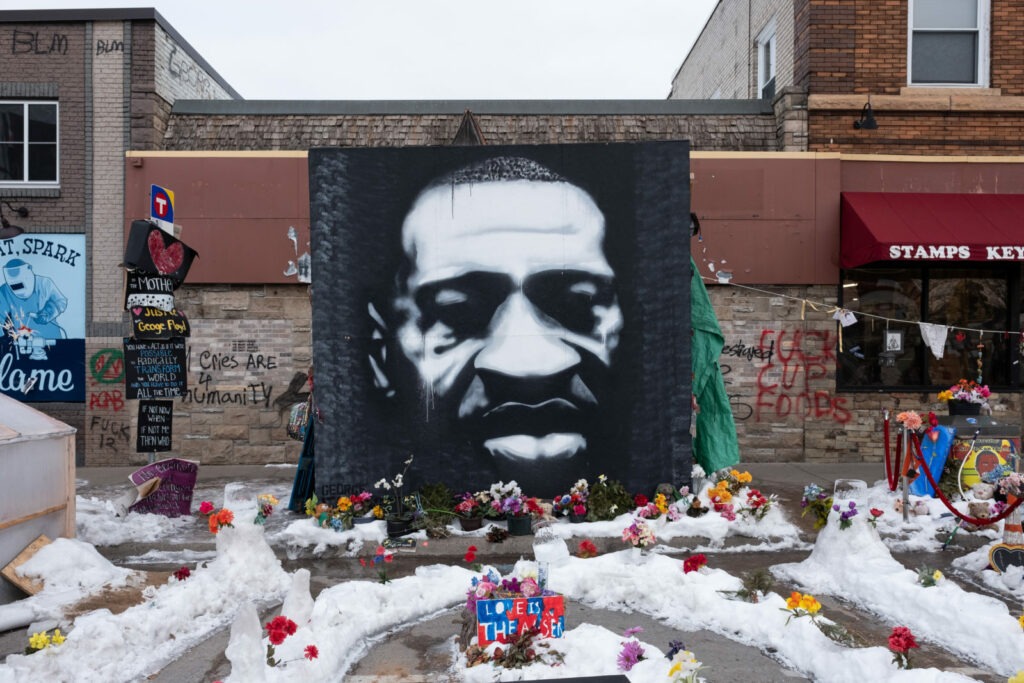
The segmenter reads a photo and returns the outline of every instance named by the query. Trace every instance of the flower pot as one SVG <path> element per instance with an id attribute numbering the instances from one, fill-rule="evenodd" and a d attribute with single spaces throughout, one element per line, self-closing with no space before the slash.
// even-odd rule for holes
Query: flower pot
<path id="1" fill-rule="evenodd" d="M 362 516 L 356 517 L 353 520 L 355 524 L 368 524 L 377 521 L 376 517 L 370 516 Z"/>
<path id="2" fill-rule="evenodd" d="M 570 514 L 569 519 L 570 523 L 576 524 L 584 522 L 586 518 L 586 514 L 580 515 L 574 514 Z"/>
<path id="3" fill-rule="evenodd" d="M 507 517 L 508 530 L 510 535 L 517 536 L 532 535 L 532 517 L 528 515 L 523 516 L 511 516 Z"/>
<path id="4" fill-rule="evenodd" d="M 628 560 L 629 563 L 637 565 L 642 564 L 647 560 L 649 553 L 648 548 L 638 547 L 635 546 L 629 549 Z"/>
<path id="5" fill-rule="evenodd" d="M 961 401 L 947 401 L 948 415 L 957 415 L 978 416 L 981 412 L 982 404 L 978 403 L 965 402 Z"/>
<path id="6" fill-rule="evenodd" d="M 412 531 L 412 516 L 399 518 L 391 517 L 386 519 L 387 534 L 389 538 L 396 538 L 407 534 Z"/>
<path id="7" fill-rule="evenodd" d="M 463 531 L 473 531 L 482 529 L 483 519 L 479 517 L 465 518 L 467 517 L 460 517 L 458 518 L 460 526 Z"/>

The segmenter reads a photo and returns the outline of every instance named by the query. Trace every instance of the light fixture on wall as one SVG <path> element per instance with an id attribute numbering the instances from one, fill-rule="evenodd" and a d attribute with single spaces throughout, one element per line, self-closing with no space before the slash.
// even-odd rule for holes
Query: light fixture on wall
<path id="1" fill-rule="evenodd" d="M 877 120 L 874 117 L 872 108 L 870 103 L 866 103 L 863 108 L 859 120 L 853 122 L 853 128 L 861 130 L 874 130 L 878 128 Z"/>
<path id="2" fill-rule="evenodd" d="M 9 202 L 4 201 L 0 203 L 0 240 L 4 240 L 13 238 L 26 232 L 22 227 L 11 224 L 3 215 L 3 205 L 6 205 L 9 210 L 15 213 L 22 218 L 29 216 L 29 210 L 23 206 L 16 208 L 12 206 Z"/>

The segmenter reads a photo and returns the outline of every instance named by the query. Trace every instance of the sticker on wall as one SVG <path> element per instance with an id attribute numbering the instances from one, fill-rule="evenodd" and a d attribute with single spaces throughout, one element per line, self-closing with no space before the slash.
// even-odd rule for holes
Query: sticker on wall
<path id="1" fill-rule="evenodd" d="M 127 244 L 125 249 L 124 264 L 127 268 L 136 269 L 146 274 L 167 275 L 174 283 L 177 288 L 185 279 L 193 261 L 198 255 L 194 250 L 181 241 L 166 233 L 151 222 L 143 220 L 137 220 L 132 222 Z"/>
<path id="2" fill-rule="evenodd" d="M 158 308 L 143 306 L 136 306 L 129 309 L 132 326 L 132 337 L 138 340 L 165 340 L 174 337 L 190 337 L 190 326 L 185 314 L 173 308 L 169 311 L 165 311 Z"/>
<path id="3" fill-rule="evenodd" d="M 28 234 L 0 241 L 0 392 L 25 402 L 83 402 L 85 397 L 85 279 L 86 267 L 84 235 L 50 234 Z"/>
<path id="4" fill-rule="evenodd" d="M 170 312 L 175 306 L 174 292 L 175 286 L 174 282 L 171 278 L 160 275 L 150 275 L 135 271 L 126 271 L 125 292 L 125 310 L 138 306 L 148 306 Z"/>

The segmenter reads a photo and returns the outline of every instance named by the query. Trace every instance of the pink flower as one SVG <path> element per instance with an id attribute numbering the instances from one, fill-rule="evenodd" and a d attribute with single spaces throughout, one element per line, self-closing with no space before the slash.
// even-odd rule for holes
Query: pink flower
<path id="1" fill-rule="evenodd" d="M 199 507 L 199 511 L 201 514 L 208 515 L 214 510 L 214 506 L 212 502 L 208 501 L 202 501 Z"/>
<path id="2" fill-rule="evenodd" d="M 919 647 L 914 636 L 908 627 L 898 626 L 893 628 L 892 634 L 888 637 L 888 643 L 889 649 L 896 653 L 901 654 L 907 653 L 910 649 Z"/>
<path id="3" fill-rule="evenodd" d="M 314 645 L 306 645 L 304 652 L 304 657 L 311 661 L 317 658 L 319 653 L 318 648 Z"/>
<path id="4" fill-rule="evenodd" d="M 527 578 L 520 583 L 520 591 L 524 597 L 530 598 L 531 597 L 535 597 L 541 594 L 541 589 L 535 580 L 531 578 Z"/>

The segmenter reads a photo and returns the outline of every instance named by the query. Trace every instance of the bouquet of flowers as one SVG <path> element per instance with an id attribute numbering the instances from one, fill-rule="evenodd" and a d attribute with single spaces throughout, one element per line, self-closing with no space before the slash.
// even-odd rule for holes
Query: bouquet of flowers
<path id="1" fill-rule="evenodd" d="M 974 403 L 983 405 L 987 405 L 987 400 L 990 396 L 990 388 L 986 385 L 980 385 L 972 380 L 960 379 L 956 384 L 938 394 L 938 399 L 943 402 L 955 401 L 965 403 Z"/>
<path id="2" fill-rule="evenodd" d="M 644 549 L 656 543 L 657 539 L 652 529 L 646 522 L 641 519 L 634 519 L 633 522 L 622 531 L 622 540 L 635 548 Z"/>
<path id="3" fill-rule="evenodd" d="M 587 504 L 589 493 L 589 485 L 586 479 L 579 479 L 571 488 L 568 494 L 564 494 L 553 499 L 553 511 L 555 515 L 563 515 L 584 516 L 588 513 Z"/>
<path id="4" fill-rule="evenodd" d="M 984 482 L 994 485 L 994 497 L 1001 502 L 1006 502 L 1007 496 L 1024 497 L 1024 479 L 1021 474 L 1004 464 L 999 464 L 981 477 Z"/>
<path id="5" fill-rule="evenodd" d="M 361 517 L 366 516 L 371 513 L 374 507 L 372 494 L 365 490 L 349 497 L 352 504 L 351 508 L 351 512 L 354 517 Z"/>
<path id="6" fill-rule="evenodd" d="M 460 501 L 456 505 L 454 509 L 455 513 L 464 518 L 470 519 L 484 517 L 489 507 L 481 504 L 477 497 L 480 493 L 474 494 L 467 492 L 460 496 Z"/>
<path id="7" fill-rule="evenodd" d="M 741 472 L 735 469 L 731 469 L 728 473 L 722 472 L 717 475 L 717 484 L 721 484 L 724 482 L 726 487 L 730 493 L 734 495 L 738 493 L 743 486 L 752 482 L 752 476 L 748 471 Z"/>
<path id="8" fill-rule="evenodd" d="M 740 508 L 740 513 L 745 516 L 750 517 L 757 521 L 762 520 L 771 508 L 777 501 L 777 497 L 774 493 L 766 497 L 757 489 L 752 489 L 747 492 L 745 506 Z"/>
<path id="9" fill-rule="evenodd" d="M 498 501 L 500 511 L 505 515 L 511 517 L 523 517 L 544 514 L 537 499 L 520 495 L 518 496 L 510 496 Z"/>
<path id="10" fill-rule="evenodd" d="M 466 609 L 475 615 L 477 601 L 497 598 L 536 597 L 546 595 L 555 595 L 551 590 L 542 589 L 535 574 L 531 573 L 503 578 L 492 569 L 488 569 L 488 573 L 478 578 L 474 577 L 471 581 L 471 586 L 467 593 Z"/>
<path id="11" fill-rule="evenodd" d="M 815 515 L 815 520 L 814 529 L 821 529 L 827 522 L 830 510 L 832 509 L 832 498 L 818 485 L 811 483 L 805 487 L 800 505 L 803 510 L 800 516 L 804 516 L 808 511 L 812 511 Z"/>

